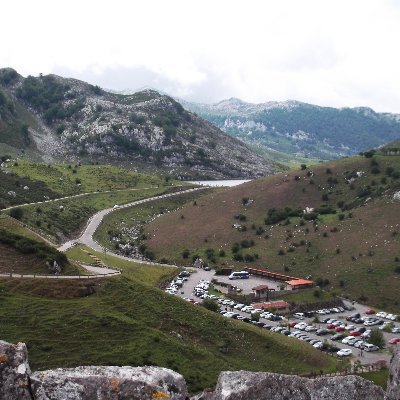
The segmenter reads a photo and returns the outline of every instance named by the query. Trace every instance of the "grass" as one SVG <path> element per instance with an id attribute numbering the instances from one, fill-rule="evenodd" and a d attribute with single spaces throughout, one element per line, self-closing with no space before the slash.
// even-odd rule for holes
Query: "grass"
<path id="1" fill-rule="evenodd" d="M 320 289 L 312 288 L 314 289 L 308 289 L 292 294 L 282 296 L 282 299 L 291 302 L 298 304 L 311 304 L 319 302 L 333 300 L 335 296 L 331 293 Z M 319 297 L 315 296 L 315 292 L 318 292 L 318 296 Z"/>
<path id="2" fill-rule="evenodd" d="M 387 386 L 387 383 L 389 375 L 389 371 L 388 369 L 384 369 L 382 370 L 373 372 L 369 372 L 363 373 L 358 375 L 365 379 L 369 380 L 376 384 L 378 386 L 382 387 L 383 390 L 386 390 Z"/>
<path id="3" fill-rule="evenodd" d="M 69 260 L 71 260 L 88 264 L 94 264 L 92 258 L 87 254 L 89 253 L 97 257 L 106 265 L 111 268 L 117 269 L 122 271 L 124 275 L 137 281 L 154 286 L 158 286 L 167 280 L 172 278 L 176 275 L 178 270 L 172 267 L 161 267 L 148 264 L 141 264 L 125 260 L 106 254 L 95 251 L 83 245 L 79 245 L 69 249 L 66 253 Z"/>
<path id="4" fill-rule="evenodd" d="M 221 370 L 265 370 L 283 373 L 300 374 L 315 370 L 334 371 L 338 362 L 303 343 L 235 321 L 230 321 L 199 306 L 195 306 L 172 296 L 128 276 L 121 276 L 95 282 L 91 288 L 83 287 L 83 281 L 57 282 L 26 281 L 19 283 L 4 279 L 0 280 L 0 335 L 2 339 L 14 343 L 20 341 L 27 343 L 32 370 L 83 365 L 156 365 L 171 368 L 184 375 L 192 393 L 214 385 Z"/>
<path id="5" fill-rule="evenodd" d="M 166 183 L 164 179 L 154 176 L 135 172 L 109 165 L 50 164 L 37 163 L 33 163 L 18 159 L 18 163 L 10 168 L 14 173 L 21 177 L 26 177 L 34 181 L 42 182 L 51 190 L 59 194 L 68 195 L 91 192 L 113 190 L 119 190 L 129 188 L 142 188 L 152 186 L 161 186 Z"/>
<path id="6" fill-rule="evenodd" d="M 87 195 L 77 198 L 73 198 L 35 205 L 28 205 L 23 207 L 23 215 L 20 221 L 51 236 L 53 240 L 59 242 L 76 235 L 82 230 L 90 216 L 103 209 L 112 207 L 116 204 L 122 205 L 137 200 L 161 194 L 166 192 L 169 188 L 163 187 L 158 188 L 140 189 L 129 189 L 116 192 L 104 193 L 96 193 Z"/>
<path id="7" fill-rule="evenodd" d="M 189 264 L 196 255 L 203 256 L 212 267 L 233 266 L 239 270 L 248 265 L 300 277 L 311 275 L 315 281 L 319 278 L 330 281 L 325 289 L 375 307 L 400 313 L 400 293 L 399 284 L 400 274 L 395 272 L 400 266 L 400 216 L 397 203 L 393 201 L 393 192 L 400 190 L 400 179 L 387 173 L 388 167 L 400 173 L 400 156 L 376 156 L 372 158 L 354 157 L 315 166 L 309 166 L 304 170 L 271 176 L 202 197 L 197 202 L 197 207 L 188 204 L 177 212 L 167 214 L 146 225 L 144 232 L 148 239 L 143 242 L 158 260 L 164 258 L 183 265 Z M 324 204 L 334 209 L 335 213 L 320 215 L 315 224 L 311 221 L 302 223 L 298 217 L 267 226 L 264 220 L 269 209 L 320 207 Z M 232 245 L 239 243 L 238 254 L 249 257 L 246 262 L 233 261 Z M 250 247 L 244 248 L 239 245 L 244 240 L 255 242 Z M 346 181 L 358 171 L 363 175 L 355 178 L 351 185 Z M 243 231 L 233 228 L 234 223 L 239 223 L 248 229 Z M 185 260 L 181 254 L 185 249 L 189 250 L 189 257 Z M 234 218 L 240 214 L 245 216 L 244 222 Z M 249 204 L 245 203 L 244 198 L 254 200 Z M 219 257 L 220 250 L 225 251 L 225 256 Z M 373 167 L 373 163 L 378 165 L 378 173 Z M 214 255 L 209 257 L 210 249 L 214 250 Z"/>

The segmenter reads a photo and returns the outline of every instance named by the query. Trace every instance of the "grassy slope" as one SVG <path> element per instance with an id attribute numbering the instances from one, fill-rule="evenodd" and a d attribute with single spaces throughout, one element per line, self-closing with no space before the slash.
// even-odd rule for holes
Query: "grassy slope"
<path id="1" fill-rule="evenodd" d="M 3 273 L 40 274 L 47 274 L 48 270 L 45 264 L 45 259 L 39 257 L 34 254 L 25 254 L 10 246 L 4 244 L 0 244 L 0 272 Z M 43 241 L 43 239 L 34 232 L 26 228 L 15 220 L 3 214 L 0 217 L 0 229 L 3 229 L 11 233 L 25 238 L 44 243 L 48 246 L 48 243 Z M 69 262 L 63 270 L 63 274 L 68 275 L 77 275 L 86 273 L 74 262 Z"/>
<path id="2" fill-rule="evenodd" d="M 332 370 L 335 366 L 336 361 L 300 342 L 235 321 L 231 321 L 207 310 L 166 294 L 134 278 L 134 268 L 140 268 L 143 275 L 146 267 L 133 265 L 124 267 L 127 275 L 96 283 L 94 287 L 95 293 L 88 297 L 83 282 L 21 282 L 0 280 L 0 334 L 2 339 L 13 342 L 23 341 L 28 344 L 31 365 L 34 370 L 58 367 L 70 367 L 78 365 L 157 365 L 173 368 L 185 376 L 192 391 L 197 391 L 214 384 L 220 371 L 233 369 L 264 370 L 289 373 L 304 373 L 315 369 Z M 225 346 L 229 349 L 227 353 L 222 353 L 219 349 Z M 162 278 L 166 271 L 160 271 Z"/>
<path id="3" fill-rule="evenodd" d="M 3 192 L 3 201 L 6 205 L 43 200 L 45 195 L 52 198 L 88 193 L 92 193 L 81 197 L 57 201 L 39 205 L 24 206 L 22 222 L 44 232 L 57 241 L 61 238 L 72 237 L 82 229 L 90 216 L 99 210 L 110 207 L 116 204 L 123 204 L 162 193 L 174 186 L 177 182 L 167 182 L 162 178 L 134 172 L 111 166 L 98 166 L 86 165 L 78 166 L 37 164 L 19 160 L 18 164 L 7 167 L 14 173 L 5 175 L 6 180 L 0 189 L 0 197 Z M 11 188 L 17 192 L 17 197 L 11 201 L 7 193 Z M 24 185 L 29 186 L 29 190 L 23 190 Z M 64 207 L 63 211 L 60 210 L 60 205 Z M 20 185 L 15 185 L 17 180 Z"/>
<path id="4" fill-rule="evenodd" d="M 19 160 L 17 166 L 11 166 L 10 168 L 13 172 L 22 177 L 27 177 L 33 180 L 44 182 L 48 188 L 56 192 L 65 196 L 75 194 L 99 191 L 114 190 L 130 188 L 140 188 L 160 185 L 164 184 L 164 180 L 158 177 L 134 172 L 108 165 L 83 165 L 53 164 L 49 165 L 29 162 Z M 80 179 L 80 185 L 76 185 L 76 179 Z"/>
<path id="5" fill-rule="evenodd" d="M 178 212 L 166 215 L 150 224 L 144 231 L 151 237 L 145 244 L 159 259 L 163 257 L 182 263 L 188 262 L 195 253 L 206 258 L 205 250 L 211 248 L 216 252 L 216 265 L 235 265 L 239 268 L 248 265 L 265 267 L 278 272 L 286 271 L 301 278 L 311 273 L 314 279 L 321 277 L 330 281 L 329 287 L 342 294 L 356 298 L 373 305 L 399 311 L 400 288 L 398 284 L 400 276 L 393 271 L 400 263 L 394 260 L 400 256 L 400 221 L 399 204 L 392 201 L 393 191 L 399 188 L 400 180 L 386 177 L 387 184 L 381 182 L 389 165 L 400 172 L 400 157 L 379 156 L 374 158 L 379 165 L 380 173 L 372 174 L 371 160 L 363 157 L 350 158 L 310 168 L 314 173 L 314 177 L 307 177 L 308 170 L 278 175 L 258 180 L 198 199 L 197 206 L 188 205 Z M 304 226 L 299 226 L 299 218 L 290 218 L 290 224 L 265 225 L 264 220 L 270 207 L 281 208 L 288 206 L 292 208 L 319 207 L 324 203 L 338 209 L 338 213 L 320 217 L 316 231 L 312 222 L 306 222 Z M 254 240 L 254 247 L 240 250 L 240 254 L 259 254 L 259 259 L 253 262 L 232 262 L 231 245 L 244 239 Z M 352 171 L 365 171 L 365 176 L 355 179 L 353 190 L 345 181 L 345 176 Z M 345 216 L 343 221 L 339 221 L 338 214 L 342 212 L 337 205 L 340 200 L 349 205 L 351 209 L 343 212 Z M 358 193 L 369 185 L 372 191 L 370 195 L 358 198 Z M 232 227 L 237 222 L 247 226 L 247 232 L 240 232 Z M 184 260 L 179 256 L 185 248 L 190 250 L 189 260 Z M 255 200 L 250 206 L 244 206 L 242 202 L 243 197 Z M 238 214 L 246 215 L 247 221 L 241 222 L 233 218 Z M 252 228 L 253 224 L 264 229 L 263 233 L 258 235 Z M 301 244 L 302 240 L 311 243 L 311 247 L 301 246 L 295 247 L 290 244 Z M 221 248 L 226 252 L 226 257 L 217 257 Z M 338 180 L 331 187 L 327 181 L 329 178 Z M 322 194 L 328 194 L 328 201 L 322 201 Z M 286 255 L 277 255 L 281 248 Z M 294 252 L 288 252 L 289 247 L 293 247 Z M 296 174 L 301 179 L 295 180 Z M 374 197 L 367 202 L 367 197 Z"/>

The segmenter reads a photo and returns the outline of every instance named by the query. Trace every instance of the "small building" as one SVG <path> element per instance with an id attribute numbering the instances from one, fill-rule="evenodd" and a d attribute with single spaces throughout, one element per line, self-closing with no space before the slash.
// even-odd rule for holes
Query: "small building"
<path id="1" fill-rule="evenodd" d="M 271 291 L 275 291 L 275 289 L 274 288 L 270 288 L 266 285 L 258 285 L 260 286 L 253 287 L 252 290 L 254 294 L 254 300 L 260 300 L 258 301 L 265 300 L 269 300 L 269 292 Z"/>
<path id="2" fill-rule="evenodd" d="M 310 288 L 314 286 L 314 282 L 310 280 L 300 279 L 292 279 L 294 280 L 285 281 L 286 285 L 290 286 L 292 290 L 299 289 L 305 289 Z"/>
<path id="3" fill-rule="evenodd" d="M 290 306 L 288 302 L 281 300 L 277 300 L 279 301 L 274 301 L 257 303 L 253 303 L 252 305 L 255 309 L 256 308 L 262 309 L 266 311 L 269 311 L 273 309 L 280 313 L 285 313 L 289 312 L 289 306 Z"/>

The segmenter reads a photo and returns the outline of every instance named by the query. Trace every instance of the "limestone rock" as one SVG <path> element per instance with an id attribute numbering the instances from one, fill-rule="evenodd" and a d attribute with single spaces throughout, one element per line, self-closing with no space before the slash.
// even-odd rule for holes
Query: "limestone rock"
<path id="1" fill-rule="evenodd" d="M 195 400 L 309 400 L 384 400 L 384 391 L 372 383 L 357 376 L 350 376 L 326 378 L 321 378 L 313 380 L 296 376 L 275 374 L 273 373 L 240 371 L 236 372 L 222 372 L 219 377 L 217 386 L 214 392 L 206 392 L 201 395 L 196 397 Z"/>
<path id="2" fill-rule="evenodd" d="M 155 367 L 109 367 L 104 366 L 96 367 L 90 366 L 88 367 L 79 367 L 72 369 L 58 369 L 34 373 L 31 377 L 32 389 L 35 400 L 184 400 L 188 398 L 186 383 L 181 375 L 168 369 Z"/>
<path id="3" fill-rule="evenodd" d="M 388 382 L 387 387 L 387 395 L 386 400 L 400 400 L 400 351 L 397 352 L 392 358 L 390 366 Z"/>
<path id="4" fill-rule="evenodd" d="M 29 379 L 30 369 L 28 363 L 26 346 L 24 343 L 12 344 L 2 341 L 0 341 L 0 399 L 5 400 L 30 400 L 32 399 L 29 388 Z"/>

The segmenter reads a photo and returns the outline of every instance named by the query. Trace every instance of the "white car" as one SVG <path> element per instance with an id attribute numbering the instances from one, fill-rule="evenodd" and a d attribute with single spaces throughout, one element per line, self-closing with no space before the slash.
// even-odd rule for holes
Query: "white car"
<path id="1" fill-rule="evenodd" d="M 241 309 L 242 312 L 250 313 L 255 309 L 251 306 L 246 306 Z"/>
<path id="2" fill-rule="evenodd" d="M 368 352 L 376 351 L 380 348 L 374 345 L 369 343 L 365 343 L 363 346 L 364 350 Z"/>
<path id="3" fill-rule="evenodd" d="M 400 328 L 398 327 L 396 327 L 392 329 L 392 333 L 396 333 L 394 334 L 400 333 Z"/>
<path id="4" fill-rule="evenodd" d="M 352 350 L 350 349 L 345 349 L 347 348 L 339 350 L 336 354 L 341 357 L 346 356 L 351 356 L 352 354 Z"/>
<path id="5" fill-rule="evenodd" d="M 317 328 L 316 327 L 312 325 L 308 325 L 307 327 L 306 325 L 305 331 L 308 332 L 312 332 L 317 331 Z"/>
<path id="6" fill-rule="evenodd" d="M 361 336 L 364 338 L 368 338 L 371 334 L 372 331 L 368 329 L 368 331 L 367 329 L 364 333 L 363 332 Z"/>
<path id="7" fill-rule="evenodd" d="M 299 329 L 304 330 L 305 328 L 308 324 L 304 322 L 299 322 L 301 323 L 297 323 L 294 327 L 295 329 Z"/>
<path id="8" fill-rule="evenodd" d="M 244 306 L 245 308 L 245 304 L 236 304 L 234 307 L 234 309 L 241 310 Z"/>
<path id="9" fill-rule="evenodd" d="M 315 342 L 317 343 L 313 344 L 313 347 L 318 349 L 322 349 L 323 347 L 323 343 L 321 342 Z"/>
<path id="10" fill-rule="evenodd" d="M 376 316 L 382 318 L 386 318 L 387 314 L 387 313 L 382 311 L 377 313 L 376 312 Z"/>
<path id="11" fill-rule="evenodd" d="M 356 339 L 356 337 L 352 336 L 348 336 L 344 338 L 344 340 L 343 338 L 341 342 L 344 344 L 348 344 L 348 341 L 354 339 Z"/>

